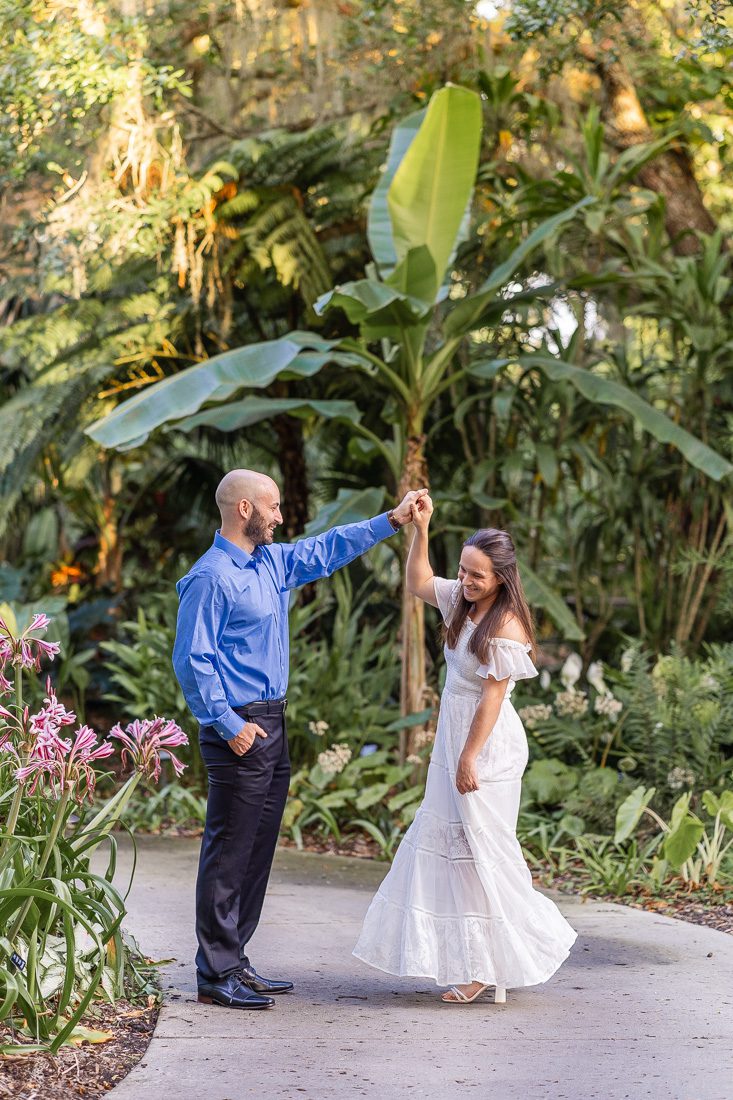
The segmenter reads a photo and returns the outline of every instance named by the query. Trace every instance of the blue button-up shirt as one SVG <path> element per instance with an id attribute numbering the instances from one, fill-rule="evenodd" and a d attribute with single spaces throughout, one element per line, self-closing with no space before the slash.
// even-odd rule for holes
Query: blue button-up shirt
<path id="1" fill-rule="evenodd" d="M 394 532 L 385 513 L 373 519 L 334 528 L 322 534 L 287 544 L 260 545 L 251 555 L 216 532 L 212 546 L 176 585 L 180 602 L 173 658 L 175 672 L 190 710 L 202 726 L 211 724 L 226 741 L 236 736 L 244 724 L 233 708 L 253 702 L 284 698 L 287 689 L 289 657 L 288 611 L 290 590 L 333 573 Z"/>

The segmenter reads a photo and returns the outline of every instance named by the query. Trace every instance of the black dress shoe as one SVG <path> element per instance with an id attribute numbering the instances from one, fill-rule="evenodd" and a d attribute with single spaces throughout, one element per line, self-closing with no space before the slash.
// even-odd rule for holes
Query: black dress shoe
<path id="1" fill-rule="evenodd" d="M 292 982 L 286 981 L 270 980 L 259 975 L 251 965 L 244 966 L 237 972 L 241 982 L 256 994 L 266 994 L 271 995 L 284 993 L 292 991 L 294 987 Z"/>
<path id="2" fill-rule="evenodd" d="M 239 972 L 213 982 L 203 982 L 198 985 L 198 999 L 199 1003 L 238 1009 L 259 1009 L 272 1007 L 275 1003 L 270 997 L 262 996 L 242 980 Z"/>

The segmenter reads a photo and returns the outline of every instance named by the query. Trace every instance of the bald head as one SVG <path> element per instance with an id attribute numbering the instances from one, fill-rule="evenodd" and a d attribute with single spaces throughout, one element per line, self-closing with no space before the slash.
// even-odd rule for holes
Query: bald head
<path id="1" fill-rule="evenodd" d="M 223 522 L 231 515 L 232 511 L 236 514 L 241 501 L 246 500 L 252 503 L 257 503 L 258 498 L 264 494 L 278 496 L 277 486 L 267 475 L 254 471 L 242 469 L 238 469 L 229 472 L 223 477 L 217 488 L 215 497 Z"/>
<path id="2" fill-rule="evenodd" d="M 271 542 L 275 527 L 282 523 L 278 486 L 270 477 L 256 471 L 237 469 L 227 473 L 218 485 L 215 497 L 222 519 L 221 533 L 226 538 L 250 550 L 255 546 Z"/>

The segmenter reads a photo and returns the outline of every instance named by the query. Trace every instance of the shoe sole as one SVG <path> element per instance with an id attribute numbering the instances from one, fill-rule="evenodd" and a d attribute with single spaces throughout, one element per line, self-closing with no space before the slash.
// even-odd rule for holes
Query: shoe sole
<path id="1" fill-rule="evenodd" d="M 256 1010 L 274 1007 L 274 1004 L 256 1004 L 242 1005 L 224 1004 L 204 995 L 199 994 L 197 998 L 197 1003 L 218 1007 L 232 1008 L 240 1010 Z"/>

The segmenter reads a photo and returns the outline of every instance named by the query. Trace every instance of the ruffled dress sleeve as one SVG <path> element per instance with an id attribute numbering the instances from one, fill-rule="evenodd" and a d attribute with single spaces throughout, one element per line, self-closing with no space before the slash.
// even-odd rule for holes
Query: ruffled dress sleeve
<path id="1" fill-rule="evenodd" d="M 510 678 L 514 681 L 531 678 L 538 675 L 538 671 L 534 665 L 529 655 L 530 647 L 518 641 L 506 638 L 496 637 L 489 642 L 489 658 L 486 664 L 479 665 L 475 673 L 485 679 L 492 677 L 498 681 Z"/>
<path id="2" fill-rule="evenodd" d="M 439 610 L 443 619 L 447 620 L 450 616 L 457 601 L 461 585 L 459 579 L 450 579 L 435 577 L 433 579 L 435 595 Z"/>

